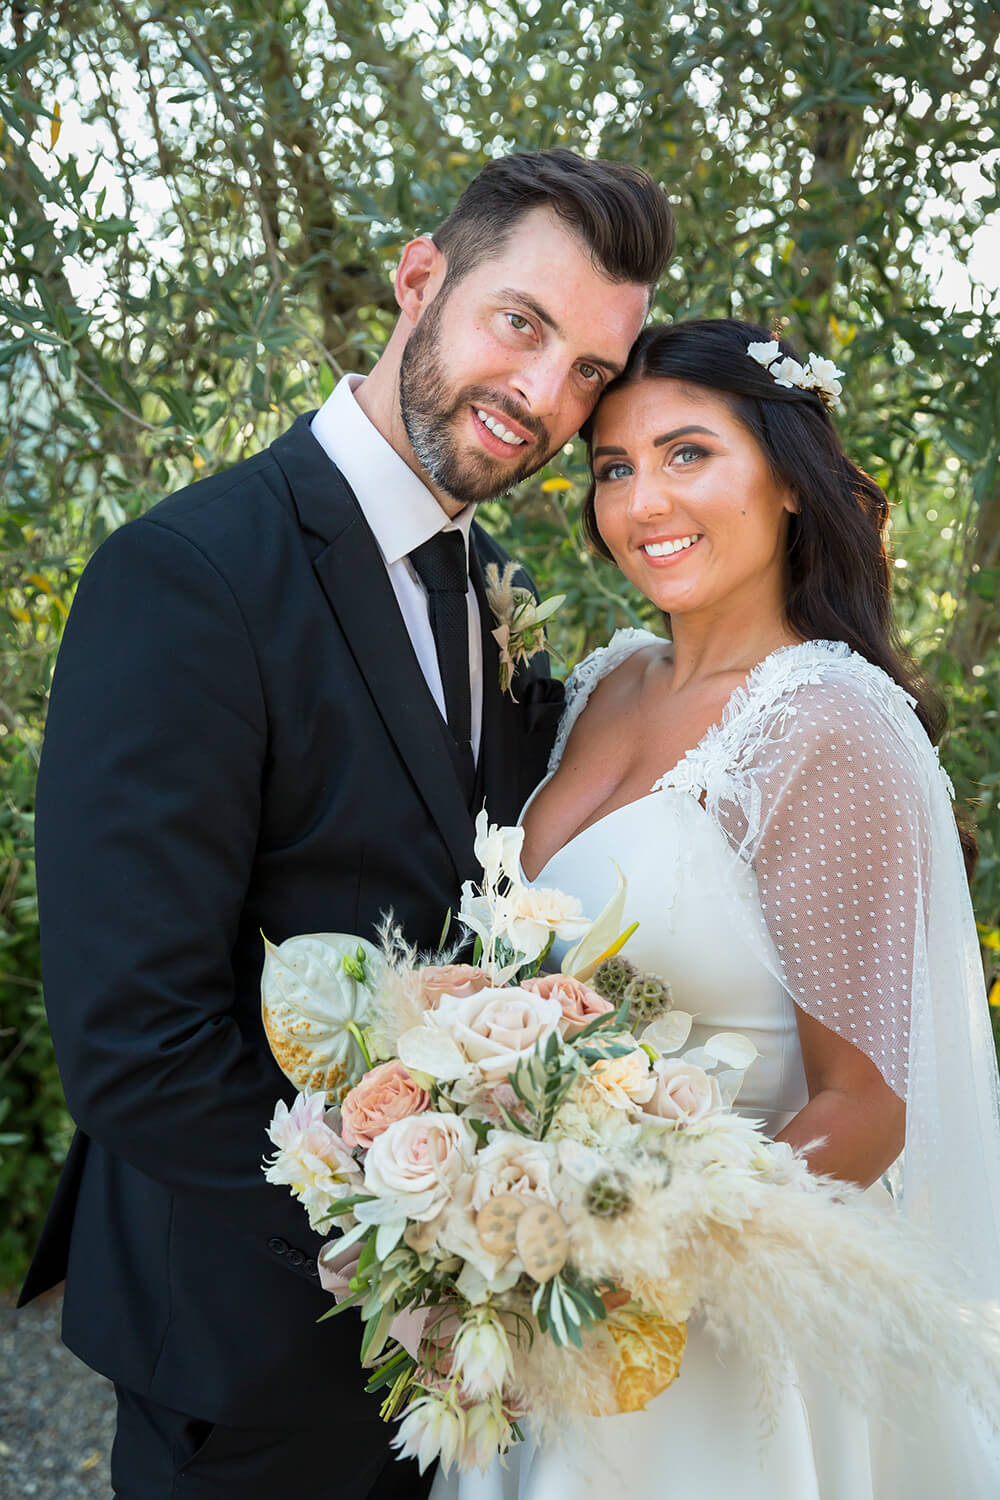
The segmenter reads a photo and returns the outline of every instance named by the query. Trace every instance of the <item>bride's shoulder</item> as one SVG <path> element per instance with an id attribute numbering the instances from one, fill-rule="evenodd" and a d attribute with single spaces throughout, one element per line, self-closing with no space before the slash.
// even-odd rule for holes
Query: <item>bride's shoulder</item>
<path id="1" fill-rule="evenodd" d="M 837 748 L 857 756 L 875 755 L 884 765 L 934 754 L 916 711 L 916 699 L 882 669 L 842 642 L 819 640 L 786 647 L 767 657 L 750 676 L 746 684 L 742 730 L 756 741 L 763 735 L 772 745 L 809 746 L 816 753 Z"/>

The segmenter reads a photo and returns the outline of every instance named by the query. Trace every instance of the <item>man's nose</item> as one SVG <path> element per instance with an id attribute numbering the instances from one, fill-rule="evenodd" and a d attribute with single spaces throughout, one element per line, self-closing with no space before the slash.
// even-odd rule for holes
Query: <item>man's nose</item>
<path id="1" fill-rule="evenodd" d="M 514 374 L 511 381 L 513 388 L 533 415 L 543 421 L 558 415 L 567 398 L 567 384 L 569 373 L 563 361 L 553 357 L 540 355 L 523 365 Z"/>

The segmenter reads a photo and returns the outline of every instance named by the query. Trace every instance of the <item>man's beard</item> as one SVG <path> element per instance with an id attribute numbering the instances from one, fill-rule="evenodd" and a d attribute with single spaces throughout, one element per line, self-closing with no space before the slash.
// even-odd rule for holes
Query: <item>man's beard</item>
<path id="1" fill-rule="evenodd" d="M 509 398 L 484 387 L 467 386 L 456 395 L 450 392 L 441 347 L 440 322 L 447 289 L 442 288 L 414 329 L 404 349 L 400 367 L 400 406 L 402 419 L 411 447 L 433 484 L 462 504 L 485 502 L 502 495 L 543 466 L 549 456 L 550 440 L 545 424 L 527 414 Z M 536 439 L 521 464 L 511 466 L 483 451 L 462 453 L 456 435 L 468 408 L 487 407 L 510 418 Z"/>

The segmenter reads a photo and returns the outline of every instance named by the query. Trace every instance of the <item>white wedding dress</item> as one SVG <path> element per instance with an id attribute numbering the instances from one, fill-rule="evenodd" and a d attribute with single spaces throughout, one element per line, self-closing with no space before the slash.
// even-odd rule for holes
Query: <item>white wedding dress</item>
<path id="1" fill-rule="evenodd" d="M 983 1301 L 997 1300 L 1000 1163 L 996 1076 L 974 929 L 945 779 L 905 692 L 841 643 L 810 642 L 766 657 L 731 700 L 721 722 L 644 796 L 584 829 L 550 859 L 533 883 L 573 893 L 594 916 L 615 889 L 614 860 L 628 879 L 626 923 L 640 923 L 625 952 L 636 965 L 669 979 L 675 1005 L 699 1018 L 690 1045 L 723 1028 L 748 1035 L 761 1053 L 747 1073 L 737 1106 L 776 1134 L 806 1102 L 807 1091 L 792 999 L 864 1050 L 908 1103 L 906 1170 L 896 1169 L 893 1186 L 904 1211 L 939 1239 L 944 1263 L 963 1263 Z M 955 1393 L 931 1390 L 929 1407 L 917 1420 L 893 1407 L 891 1391 L 879 1412 L 854 1407 L 807 1357 L 790 1358 L 784 1386 L 765 1400 L 752 1360 L 736 1347 L 723 1348 L 695 1320 L 677 1381 L 639 1413 L 568 1422 L 563 1441 L 537 1444 L 531 1435 L 485 1473 L 437 1475 L 433 1500 L 831 1500 L 999 1500 L 997 1439 Z M 595 683 L 628 655 L 658 639 L 645 631 L 622 631 L 574 672 L 550 775 Z M 878 1184 L 887 1212 L 902 1211 Z"/>

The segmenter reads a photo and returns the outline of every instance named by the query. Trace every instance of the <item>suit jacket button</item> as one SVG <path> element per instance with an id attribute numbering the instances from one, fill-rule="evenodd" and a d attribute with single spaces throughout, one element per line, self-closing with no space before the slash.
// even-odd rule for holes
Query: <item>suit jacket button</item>
<path id="1" fill-rule="evenodd" d="M 287 1257 L 289 1264 L 295 1267 L 302 1267 L 306 1258 L 304 1254 L 301 1250 L 294 1248 L 287 1249 Z"/>
<path id="2" fill-rule="evenodd" d="M 270 1250 L 277 1255 L 285 1255 L 289 1249 L 287 1242 L 281 1238 L 276 1236 L 269 1239 L 267 1243 Z"/>
<path id="3" fill-rule="evenodd" d="M 318 1278 L 318 1270 L 317 1263 L 315 1259 L 310 1258 L 305 1261 L 303 1268 L 306 1273 L 311 1277 Z"/>

